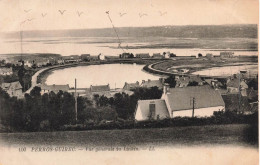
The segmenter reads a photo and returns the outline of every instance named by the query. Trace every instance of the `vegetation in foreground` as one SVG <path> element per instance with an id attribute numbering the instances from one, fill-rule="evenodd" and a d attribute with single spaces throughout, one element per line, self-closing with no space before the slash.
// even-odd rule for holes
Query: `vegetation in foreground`
<path id="1" fill-rule="evenodd" d="M 35 146 L 66 146 L 91 147 L 89 146 L 98 147 L 113 147 L 134 146 L 138 147 L 147 146 L 165 146 L 170 147 L 176 145 L 188 146 L 201 145 L 237 145 L 257 147 L 257 141 L 252 141 L 252 134 L 247 134 L 247 131 L 250 130 L 250 126 L 246 124 L 231 124 L 227 125 L 216 125 L 194 126 L 177 127 L 157 128 L 132 129 L 116 130 L 102 130 L 80 131 L 70 131 L 48 132 L 15 133 L 10 134 L 4 133 L 0 133 L 1 144 L 11 146 L 17 145 L 26 146 L 34 145 Z"/>

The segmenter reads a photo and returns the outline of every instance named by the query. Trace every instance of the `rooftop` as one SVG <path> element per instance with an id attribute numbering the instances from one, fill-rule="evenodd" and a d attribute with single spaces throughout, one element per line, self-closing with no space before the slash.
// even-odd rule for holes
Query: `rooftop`
<path id="1" fill-rule="evenodd" d="M 139 100 L 138 103 L 138 108 L 140 108 L 140 112 L 136 112 L 136 116 L 139 115 L 140 115 L 140 118 L 141 116 L 143 120 L 145 120 L 149 119 L 150 111 L 150 104 L 155 104 L 155 114 L 154 119 L 156 119 L 159 114 L 159 117 L 169 117 L 169 113 L 167 109 L 167 107 L 165 101 L 166 100 L 160 99 L 155 99 L 153 100 Z M 138 113 L 140 114 L 137 114 Z"/>
<path id="2" fill-rule="evenodd" d="M 22 89 L 22 87 L 19 81 L 15 81 L 17 82 L 6 83 L 2 83 L 1 88 L 5 90 L 15 90 Z"/>
<path id="3" fill-rule="evenodd" d="M 110 91 L 110 88 L 109 83 L 108 85 L 104 85 L 94 86 L 91 85 L 90 87 L 90 91 L 93 92 L 97 92 Z"/>
<path id="4" fill-rule="evenodd" d="M 221 106 L 225 106 L 225 104 L 219 92 L 218 91 L 213 89 L 209 86 L 188 86 L 190 87 L 182 88 L 169 88 L 167 95 L 169 102 L 169 104 L 172 110 L 180 110 L 191 109 L 192 107 L 192 100 L 194 97 L 195 101 L 195 108 L 203 108 Z"/>
<path id="5" fill-rule="evenodd" d="M 163 86 L 163 82 L 162 84 L 161 80 L 149 80 L 147 81 L 143 81 L 141 85 L 143 87 L 149 88 L 153 87 L 157 86 L 155 87 L 162 88 Z"/>

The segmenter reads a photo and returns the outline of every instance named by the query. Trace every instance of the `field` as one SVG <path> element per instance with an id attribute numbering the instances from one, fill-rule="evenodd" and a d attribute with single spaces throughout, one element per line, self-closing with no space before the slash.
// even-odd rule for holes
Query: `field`
<path id="1" fill-rule="evenodd" d="M 257 57 L 252 57 L 244 57 L 234 58 L 230 59 L 222 60 L 219 58 L 214 59 L 210 60 L 197 59 L 175 60 L 170 60 L 159 63 L 152 66 L 155 69 L 165 71 L 169 71 L 169 68 L 176 69 L 180 69 L 185 68 L 190 70 L 190 72 L 193 72 L 208 68 L 215 67 L 229 66 L 233 66 L 237 65 L 237 66 L 245 64 L 256 64 L 257 62 Z M 187 65 L 187 60 L 189 61 Z"/>
<path id="2" fill-rule="evenodd" d="M 56 132 L 43 132 L 21 133 L 1 133 L 0 136 L 1 145 L 12 146 L 30 146 L 34 145 L 51 146 L 81 146 L 94 146 L 92 147 L 101 146 L 158 146 L 162 147 L 179 146 L 189 146 L 212 145 L 228 145 L 251 146 L 247 139 L 250 139 L 251 133 L 247 131 L 250 130 L 250 126 L 245 124 L 234 124 L 230 125 L 218 125 L 198 126 L 178 127 L 162 128 L 140 129 L 109 130 L 76 131 Z"/>

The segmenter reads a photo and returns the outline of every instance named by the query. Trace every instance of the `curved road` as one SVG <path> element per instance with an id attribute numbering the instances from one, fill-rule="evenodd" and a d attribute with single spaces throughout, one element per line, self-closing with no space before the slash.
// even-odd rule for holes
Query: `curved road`
<path id="1" fill-rule="evenodd" d="M 24 93 L 28 93 L 29 94 L 34 87 L 39 85 L 41 84 L 37 84 L 37 78 L 39 75 L 41 73 L 46 70 L 52 68 L 50 67 L 46 68 L 45 68 L 38 71 L 32 76 L 32 81 L 31 79 L 32 83 L 31 81 L 31 87 Z"/>

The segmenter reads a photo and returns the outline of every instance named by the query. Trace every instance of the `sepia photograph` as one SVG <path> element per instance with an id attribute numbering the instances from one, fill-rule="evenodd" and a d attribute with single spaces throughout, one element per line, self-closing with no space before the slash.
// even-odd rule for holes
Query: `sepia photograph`
<path id="1" fill-rule="evenodd" d="M 259 164 L 259 127 L 258 74 L 259 0 L 253 0 L 129 0 L 0 0 L 0 165 L 15 165 L 102 164 L 108 165 L 141 164 L 157 165 L 162 164 L 177 164 L 194 165 L 199 164 L 220 165 L 243 164 L 252 165 Z"/>

